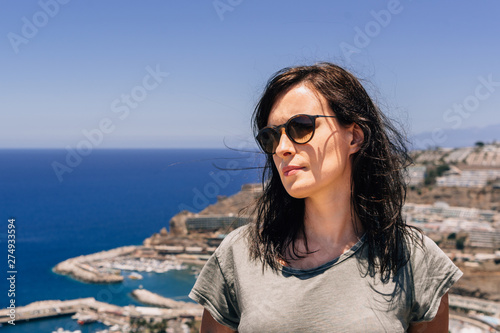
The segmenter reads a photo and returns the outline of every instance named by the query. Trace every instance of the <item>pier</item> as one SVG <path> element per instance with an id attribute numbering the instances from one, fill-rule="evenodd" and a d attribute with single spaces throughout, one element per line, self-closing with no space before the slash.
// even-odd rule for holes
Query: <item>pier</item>
<path id="1" fill-rule="evenodd" d="M 460 331 L 463 329 L 472 328 L 476 328 L 475 333 L 479 328 L 483 332 L 498 332 L 496 328 L 478 319 L 460 315 L 450 313 L 449 317 L 450 321 L 450 327 L 451 331 Z"/>
<path id="2" fill-rule="evenodd" d="M 90 309 L 96 311 L 102 310 L 103 308 L 112 309 L 110 308 L 121 309 L 120 307 L 97 301 L 92 297 L 64 301 L 54 300 L 35 302 L 25 306 L 15 308 L 15 322 L 33 320 L 52 317 L 75 314 L 83 309 Z M 11 320 L 12 320 L 10 310 L 10 309 L 0 309 L 0 324 L 4 324 Z"/>
<path id="3" fill-rule="evenodd" d="M 172 327 L 181 325 L 186 320 L 201 319 L 203 308 L 200 304 L 176 301 L 141 289 L 134 291 L 134 296 L 147 304 L 156 306 L 152 307 L 135 306 L 131 305 L 122 307 L 98 301 L 91 297 L 65 301 L 53 300 L 36 302 L 15 308 L 15 319 L 11 317 L 11 310 L 8 308 L 0 310 L 0 324 L 5 324 L 12 320 L 19 322 L 61 316 L 72 315 L 77 313 L 80 318 L 90 317 L 94 320 L 101 322 L 108 326 L 117 325 L 122 328 L 129 328 L 132 321 L 139 319 L 144 319 L 151 323 L 156 322 L 169 321 Z M 176 332 L 183 330 L 173 330 Z"/>
<path id="4" fill-rule="evenodd" d="M 449 300 L 449 304 L 450 308 L 454 308 L 461 309 L 468 311 L 473 311 L 491 316 L 495 316 L 500 318 L 500 303 L 476 298 L 468 297 L 457 295 L 450 295 Z"/>

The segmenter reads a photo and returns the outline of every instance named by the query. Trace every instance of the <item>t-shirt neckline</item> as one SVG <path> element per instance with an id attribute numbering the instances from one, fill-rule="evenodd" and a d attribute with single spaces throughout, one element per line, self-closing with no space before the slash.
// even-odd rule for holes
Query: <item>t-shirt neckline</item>
<path id="1" fill-rule="evenodd" d="M 335 265 L 337 265 L 344 261 L 350 257 L 360 249 L 364 243 L 365 237 L 365 233 L 351 248 L 336 258 L 319 266 L 307 269 L 292 268 L 292 267 L 281 265 L 281 269 L 283 273 L 294 275 L 313 275 L 321 273 L 326 270 Z"/>

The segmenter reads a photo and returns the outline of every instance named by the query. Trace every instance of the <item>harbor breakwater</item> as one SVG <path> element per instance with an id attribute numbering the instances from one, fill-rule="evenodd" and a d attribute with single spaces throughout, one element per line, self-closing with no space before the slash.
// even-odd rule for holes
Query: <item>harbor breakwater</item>
<path id="1" fill-rule="evenodd" d="M 104 270 L 99 270 L 89 264 L 93 262 L 112 259 L 121 256 L 126 256 L 136 251 L 137 247 L 135 246 L 125 246 L 88 255 L 84 255 L 68 259 L 56 265 L 52 270 L 56 273 L 69 276 L 80 281 L 90 283 L 117 283 L 122 282 L 124 278 L 122 275 Z"/>
<path id="2" fill-rule="evenodd" d="M 162 296 L 145 289 L 135 289 L 131 294 L 134 298 L 138 300 L 140 303 L 156 307 L 171 309 L 180 310 L 184 313 L 189 312 L 193 313 L 195 315 L 200 315 L 203 311 L 203 307 L 197 303 L 178 301 L 168 298 Z"/>

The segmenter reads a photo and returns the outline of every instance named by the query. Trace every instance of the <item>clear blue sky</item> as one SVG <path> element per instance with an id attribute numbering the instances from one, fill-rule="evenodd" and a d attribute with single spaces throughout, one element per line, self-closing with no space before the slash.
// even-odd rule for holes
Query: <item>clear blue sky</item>
<path id="1" fill-rule="evenodd" d="M 71 0 L 12 1 L 1 0 L 0 25 L 0 147 L 75 147 L 86 139 L 83 131 L 93 133 L 94 148 L 129 147 L 222 147 L 224 142 L 234 146 L 252 142 L 250 116 L 264 84 L 272 73 L 283 67 L 327 60 L 339 63 L 369 82 L 367 86 L 383 109 L 392 117 L 400 120 L 411 134 L 440 128 L 482 126 L 500 123 L 500 52 L 499 33 L 500 2 L 496 0 L 476 1 L 432 1 L 428 0 L 374 1 L 265 1 L 261 0 L 147 1 L 85 1 Z M 454 104 L 466 105 L 460 114 Z M 149 73 L 157 71 L 156 78 Z"/>

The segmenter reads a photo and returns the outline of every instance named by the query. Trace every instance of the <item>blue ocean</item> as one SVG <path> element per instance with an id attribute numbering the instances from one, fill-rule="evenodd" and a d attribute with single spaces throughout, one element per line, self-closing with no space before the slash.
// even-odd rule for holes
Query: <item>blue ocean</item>
<path id="1" fill-rule="evenodd" d="M 0 307 L 5 309 L 13 298 L 17 307 L 39 300 L 64 300 L 85 297 L 94 297 L 98 300 L 118 305 L 139 304 L 128 294 L 141 285 L 146 289 L 174 299 L 185 300 L 195 280 L 192 270 L 171 271 L 162 274 L 145 272 L 143 281 L 126 279 L 122 284 L 110 285 L 86 284 L 52 272 L 52 268 L 58 263 L 68 258 L 127 245 L 140 245 L 144 239 L 168 225 L 169 219 L 183 209 L 198 211 L 215 202 L 218 195 L 231 195 L 239 191 L 242 185 L 260 181 L 260 154 L 222 149 L 147 149 L 95 150 L 86 156 L 75 156 L 72 151 L 40 149 L 36 150 L 24 149 L 20 150 L 0 150 L 0 249 L 2 256 L 0 288 Z M 15 327 L 7 324 L 0 328 L 6 332 L 51 332 L 59 327 L 92 332 L 104 326 L 95 324 L 78 327 L 69 316 L 28 322 L 16 322 Z M 9 270 L 7 240 L 9 219 L 15 219 L 15 296 L 8 298 L 9 284 L 6 277 Z"/>

